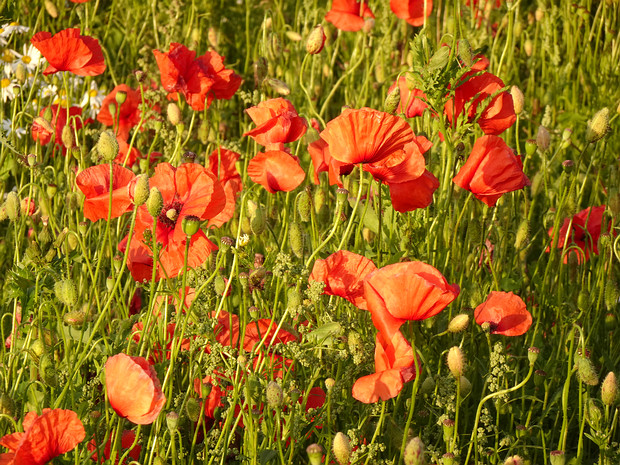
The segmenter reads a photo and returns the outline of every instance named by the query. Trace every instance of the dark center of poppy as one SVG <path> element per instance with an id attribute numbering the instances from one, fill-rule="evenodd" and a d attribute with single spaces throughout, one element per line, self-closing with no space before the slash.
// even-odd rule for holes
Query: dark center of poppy
<path id="1" fill-rule="evenodd" d="M 176 200 L 169 204 L 164 206 L 158 218 L 158 223 L 168 228 L 172 229 L 176 226 L 176 222 L 183 205 L 180 201 Z"/>

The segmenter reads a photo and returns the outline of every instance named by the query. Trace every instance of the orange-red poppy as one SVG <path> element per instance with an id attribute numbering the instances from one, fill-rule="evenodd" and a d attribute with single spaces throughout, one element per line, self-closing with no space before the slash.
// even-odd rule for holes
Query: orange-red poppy
<path id="1" fill-rule="evenodd" d="M 94 222 L 100 219 L 116 218 L 131 210 L 133 201 L 130 191 L 130 184 L 136 177 L 132 171 L 117 164 L 112 164 L 112 209 L 110 214 L 110 164 L 92 166 L 79 173 L 76 179 L 76 185 L 86 197 L 84 204 L 84 217 Z"/>
<path id="2" fill-rule="evenodd" d="M 224 58 L 214 51 L 208 51 L 203 55 L 198 57 L 196 60 L 202 71 L 206 75 L 213 80 L 213 84 L 210 89 L 207 95 L 209 106 L 213 99 L 225 100 L 231 99 L 242 83 L 242 78 L 232 70 L 225 68 L 224 62 Z"/>
<path id="3" fill-rule="evenodd" d="M 141 357 L 132 357 L 121 353 L 107 359 L 104 369 L 107 395 L 111 406 L 118 415 L 136 424 L 150 424 L 154 422 L 166 402 L 159 380 L 155 371 L 148 361 Z"/>
<path id="4" fill-rule="evenodd" d="M 283 144 L 296 141 L 304 135 L 307 129 L 307 121 L 298 115 L 292 103 L 284 98 L 275 98 L 260 103 L 245 110 L 257 127 L 243 134 L 252 138 L 259 144 L 265 146 L 268 150 L 283 150 Z"/>
<path id="5" fill-rule="evenodd" d="M 491 333 L 509 336 L 519 336 L 525 333 L 530 327 L 532 323 L 532 317 L 525 304 L 521 298 L 511 292 L 502 292 L 492 291 L 487 298 L 485 302 L 481 304 L 475 309 L 474 314 L 475 321 L 480 325 L 485 323 L 489 323 Z"/>
<path id="6" fill-rule="evenodd" d="M 221 147 L 213 151 L 209 157 L 209 168 L 211 172 L 220 182 L 224 190 L 226 198 L 226 204 L 220 213 L 209 220 L 208 227 L 214 226 L 219 227 L 231 219 L 234 214 L 237 196 L 241 191 L 243 187 L 240 175 L 236 168 L 235 163 L 239 160 L 240 154 Z"/>
<path id="7" fill-rule="evenodd" d="M 107 126 L 115 127 L 117 130 L 116 134 L 126 141 L 129 136 L 129 131 L 140 122 L 141 116 L 140 105 L 142 102 L 140 91 L 132 88 L 125 84 L 120 84 L 115 87 L 104 99 L 101 105 L 101 108 L 97 116 L 98 121 Z M 116 97 L 119 91 L 126 94 L 125 100 L 120 106 L 117 102 Z M 110 112 L 110 107 L 114 108 L 114 114 Z"/>
<path id="8" fill-rule="evenodd" d="M 340 296 L 346 299 L 358 308 L 368 310 L 364 294 L 364 290 L 363 281 L 366 276 L 377 269 L 374 263 L 370 259 L 358 254 L 344 250 L 340 250 L 332 254 L 325 259 L 320 259 L 315 261 L 309 280 L 314 281 L 319 281 L 325 283 L 323 294 Z"/>
<path id="9" fill-rule="evenodd" d="M 161 163 L 156 166 L 154 175 L 149 179 L 150 188 L 157 187 L 162 195 L 163 207 L 157 220 L 156 241 L 162 245 L 158 249 L 158 263 L 156 273 L 157 281 L 164 276 L 175 277 L 181 272 L 184 266 L 185 247 L 187 238 L 182 226 L 183 218 L 191 216 L 203 221 L 217 216 L 225 206 L 226 200 L 223 188 L 212 173 L 201 165 L 193 163 L 183 163 L 177 169 L 168 163 Z M 152 250 L 145 245 L 145 231 L 152 230 L 153 220 L 145 204 L 138 209 L 134 237 L 129 245 L 128 266 L 135 280 L 150 280 L 153 266 Z M 200 229 L 190 239 L 188 267 L 193 268 L 203 264 L 213 250 L 217 250 L 217 246 L 207 239 L 205 233 Z"/>
<path id="10" fill-rule="evenodd" d="M 479 137 L 475 142 L 472 151 L 466 162 L 461 168 L 459 172 L 453 179 L 454 183 L 462 188 L 470 191 L 480 200 L 490 207 L 495 206 L 499 198 L 506 193 L 521 189 L 531 183 L 523 171 L 521 161 L 501 138 L 493 135 Z"/>
<path id="11" fill-rule="evenodd" d="M 355 0 L 333 0 L 331 9 L 325 16 L 326 21 L 330 22 L 337 28 L 344 31 L 360 31 L 364 26 L 365 18 L 375 18 L 373 13 L 365 2 L 358 2 Z"/>
<path id="12" fill-rule="evenodd" d="M 247 173 L 251 180 L 263 186 L 268 192 L 273 193 L 280 191 L 288 192 L 293 190 L 299 186 L 304 180 L 306 175 L 298 160 L 284 151 L 276 150 L 263 153 L 259 152 L 248 164 Z"/>
<path id="13" fill-rule="evenodd" d="M 563 262 L 567 263 L 570 254 L 576 254 L 578 262 L 582 263 L 590 258 L 591 254 L 598 255 L 598 242 L 602 231 L 606 232 L 610 231 L 611 224 L 603 225 L 603 216 L 606 206 L 598 206 L 596 207 L 589 207 L 581 211 L 572 217 L 572 223 L 570 218 L 565 218 L 563 223 L 560 229 L 557 244 L 553 244 L 545 250 L 549 252 L 551 247 L 564 248 L 565 242 L 567 249 L 571 248 L 569 252 L 564 255 Z M 548 230 L 548 234 L 552 239 L 554 235 L 553 227 Z M 571 228 L 569 231 L 569 224 L 571 224 Z"/>
<path id="14" fill-rule="evenodd" d="M 363 403 L 373 403 L 379 400 L 388 400 L 397 396 L 407 382 L 415 378 L 415 361 L 412 347 L 399 330 L 388 336 L 380 332 L 376 336 L 375 361 L 375 373 L 358 379 L 353 386 L 352 393 L 353 397 Z"/>
<path id="15" fill-rule="evenodd" d="M 333 185 L 335 184 L 343 188 L 343 184 L 339 176 L 350 174 L 354 167 L 354 164 L 345 164 L 331 157 L 328 144 L 324 140 L 320 138 L 308 145 L 308 151 L 312 159 L 314 170 L 313 182 L 319 185 L 319 173 L 324 172 L 328 172 L 329 185 Z"/>
<path id="16" fill-rule="evenodd" d="M 511 94 L 506 91 L 498 92 L 505 87 L 503 81 L 498 77 L 488 72 L 479 72 L 472 70 L 464 75 L 455 90 L 454 99 L 450 99 L 445 105 L 444 112 L 450 123 L 453 125 L 469 104 L 469 109 L 466 116 L 468 121 L 475 121 L 478 114 L 477 122 L 486 135 L 498 135 L 513 125 L 516 120 L 516 115 Z M 490 98 L 489 102 L 482 110 L 477 107 Z"/>
<path id="17" fill-rule="evenodd" d="M 125 453 L 125 451 L 129 450 L 127 458 L 120 463 L 120 465 L 123 465 L 133 460 L 138 461 L 140 457 L 141 450 L 141 446 L 139 442 L 132 447 L 135 441 L 136 433 L 131 430 L 125 430 L 121 436 L 121 450 L 117 455 L 115 464 L 119 464 L 119 461 L 119 457 Z M 110 456 L 111 443 L 113 439 L 113 433 L 111 433 L 99 457 L 96 451 L 98 450 L 100 446 L 94 437 L 88 444 L 88 450 L 95 453 L 91 456 L 91 460 L 102 464 L 105 460 L 109 460 Z"/>
<path id="18" fill-rule="evenodd" d="M 392 206 L 396 211 L 405 212 L 428 207 L 431 203 L 433 199 L 433 195 L 439 186 L 439 181 L 430 171 L 425 170 L 422 175 L 414 179 L 403 182 L 393 182 L 388 184 Z"/>
<path id="19" fill-rule="evenodd" d="M 437 314 L 453 301 L 460 293 L 459 285 L 454 284 L 450 285 L 442 274 L 432 266 L 418 261 L 395 263 L 381 268 L 368 275 L 364 281 L 365 296 L 375 327 L 388 338 L 399 329 L 402 324 L 409 320 L 421 320 L 429 318 Z"/>
<path id="20" fill-rule="evenodd" d="M 85 438 L 85 430 L 76 413 L 70 410 L 44 408 L 40 416 L 34 412 L 30 412 L 25 416 L 22 425 L 25 432 L 18 432 L 7 435 L 0 439 L 0 445 L 10 450 L 11 452 L 0 454 L 0 465 L 44 465 L 56 457 L 72 450 Z"/>
<path id="21" fill-rule="evenodd" d="M 328 122 L 325 129 L 320 133 L 320 137 L 328 144 L 331 157 L 345 164 L 370 163 L 377 163 L 390 156 L 398 155 L 403 149 L 406 144 L 414 141 L 414 134 L 408 123 L 400 117 L 369 108 L 363 108 L 358 110 L 347 109 L 339 116 Z"/>
<path id="22" fill-rule="evenodd" d="M 60 106 L 56 104 L 42 109 L 39 114 L 40 117 L 44 117 L 45 113 L 48 112 L 48 107 L 51 112 L 51 126 L 44 124 L 39 120 L 35 119 L 31 128 L 31 134 L 34 141 L 38 141 L 41 145 L 45 145 L 49 143 L 54 135 L 56 145 L 61 146 L 62 132 L 67 123 L 67 110 L 66 106 Z M 77 131 L 93 120 L 89 120 L 83 121 L 81 117 L 82 113 L 82 108 L 73 105 L 69 110 L 69 118 L 71 122 L 71 127 L 73 131 Z M 53 131 L 49 130 L 53 127 Z"/>
<path id="23" fill-rule="evenodd" d="M 94 76 L 102 74 L 106 68 L 102 50 L 97 39 L 87 36 L 82 36 L 79 28 L 69 28 L 61 31 L 52 36 L 50 32 L 38 32 L 31 38 L 31 42 L 47 60 L 49 64 L 42 74 L 47 75 L 62 71 L 68 71 L 80 76 Z"/>
<path id="24" fill-rule="evenodd" d="M 424 19 L 429 16 L 432 12 L 433 3 L 432 0 L 390 0 L 390 8 L 398 18 L 403 19 L 412 26 L 422 26 L 424 23 Z M 426 3 L 426 12 L 423 10 Z"/>

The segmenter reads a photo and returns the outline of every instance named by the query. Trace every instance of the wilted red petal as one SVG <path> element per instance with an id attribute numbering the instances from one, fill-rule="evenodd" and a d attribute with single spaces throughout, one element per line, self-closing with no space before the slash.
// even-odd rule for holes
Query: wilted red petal
<path id="1" fill-rule="evenodd" d="M 248 176 L 255 182 L 262 185 L 268 192 L 273 193 L 280 191 L 288 192 L 293 190 L 299 186 L 305 178 L 305 173 L 299 162 L 290 155 L 282 151 L 268 151 L 264 153 L 259 153 L 248 163 L 247 172 Z"/>
<path id="2" fill-rule="evenodd" d="M 532 323 L 532 317 L 525 304 L 521 298 L 511 292 L 499 292 L 493 291 L 489 295 L 484 303 L 480 304 L 474 311 L 474 316 L 475 320 L 478 324 L 491 323 L 491 332 L 495 334 L 500 334 L 508 336 L 518 336 L 524 334 L 530 327 Z"/>

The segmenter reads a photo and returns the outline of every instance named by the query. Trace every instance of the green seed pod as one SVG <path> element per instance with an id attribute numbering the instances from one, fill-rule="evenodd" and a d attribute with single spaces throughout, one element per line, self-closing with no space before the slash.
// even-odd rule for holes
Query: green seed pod
<path id="1" fill-rule="evenodd" d="M 432 376 L 428 375 L 422 383 L 421 387 L 420 388 L 420 393 L 424 395 L 427 395 L 433 392 L 435 388 L 435 382 Z"/>
<path id="2" fill-rule="evenodd" d="M 384 102 L 384 111 L 388 113 L 394 113 L 398 107 L 400 100 L 400 88 L 397 84 L 388 94 Z"/>
<path id="3" fill-rule="evenodd" d="M 148 200 L 149 194 L 149 177 L 145 174 L 140 174 L 136 179 L 134 192 L 133 197 L 134 205 L 139 206 L 143 205 Z"/>
<path id="4" fill-rule="evenodd" d="M 338 432 L 335 436 L 332 443 L 332 449 L 334 456 L 340 465 L 348 465 L 350 462 L 350 458 L 352 451 L 352 447 L 350 443 L 350 439 L 344 433 Z"/>
<path id="5" fill-rule="evenodd" d="M 71 279 L 63 279 L 65 280 L 58 281 L 54 284 L 54 288 L 55 294 L 59 301 L 64 304 L 70 307 L 74 306 L 77 301 L 77 290 L 74 283 Z"/>
<path id="6" fill-rule="evenodd" d="M 163 198 L 161 193 L 157 187 L 152 187 L 150 190 L 149 196 L 146 203 L 148 212 L 153 218 L 157 218 L 160 214 L 162 210 L 163 206 Z"/>
<path id="7" fill-rule="evenodd" d="M 299 215 L 300 221 L 305 223 L 311 220 L 312 200 L 308 191 L 309 190 L 302 190 L 297 196 L 297 210 Z"/>
<path id="8" fill-rule="evenodd" d="M 119 150 L 119 145 L 113 132 L 109 130 L 102 132 L 97 143 L 96 148 L 98 153 L 102 158 L 106 162 L 111 162 L 118 156 Z"/>
<path id="9" fill-rule="evenodd" d="M 190 238 L 197 233 L 200 229 L 200 220 L 197 216 L 189 216 L 183 217 L 182 222 L 182 229 L 186 236 Z"/>
<path id="10" fill-rule="evenodd" d="M 559 450 L 555 450 L 550 452 L 550 465 L 564 465 L 565 463 L 565 455 L 564 451 Z"/>
<path id="11" fill-rule="evenodd" d="M 302 258 L 304 253 L 304 240 L 303 231 L 300 223 L 296 222 L 292 222 L 289 226 L 289 244 L 294 255 L 298 258 Z"/>
<path id="12" fill-rule="evenodd" d="M 186 412 L 191 422 L 197 422 L 199 418 L 201 411 L 201 406 L 198 400 L 192 397 L 190 397 L 187 402 L 186 407 Z"/>
<path id="13" fill-rule="evenodd" d="M 283 392 L 281 387 L 276 381 L 271 381 L 267 386 L 265 394 L 266 396 L 267 403 L 270 407 L 275 408 L 281 407 L 283 403 Z"/>
<path id="14" fill-rule="evenodd" d="M 426 462 L 424 454 L 425 454 L 425 447 L 423 442 L 419 437 L 415 437 L 410 440 L 407 444 L 404 451 L 404 461 L 405 465 L 425 465 Z"/>
<path id="15" fill-rule="evenodd" d="M 10 221 L 15 221 L 19 218 L 20 214 L 20 201 L 16 192 L 10 191 L 7 195 L 5 205 L 6 213 Z"/>
<path id="16" fill-rule="evenodd" d="M 166 421 L 168 429 L 169 430 L 171 434 L 173 434 L 177 431 L 178 427 L 179 417 L 178 413 L 172 411 L 166 414 Z"/>
<path id="17" fill-rule="evenodd" d="M 465 397 L 471 392 L 472 388 L 471 382 L 464 376 L 460 376 L 459 380 L 460 392 L 461 397 Z"/>
<path id="18" fill-rule="evenodd" d="M 590 304 L 590 300 L 589 293 L 583 290 L 581 290 L 578 295 L 577 301 L 577 305 L 580 310 L 584 311 L 589 308 Z"/>

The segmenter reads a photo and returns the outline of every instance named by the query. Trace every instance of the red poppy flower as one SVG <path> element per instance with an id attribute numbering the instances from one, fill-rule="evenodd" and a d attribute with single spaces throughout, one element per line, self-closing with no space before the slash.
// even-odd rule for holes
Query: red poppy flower
<path id="1" fill-rule="evenodd" d="M 410 118 L 422 115 L 424 110 L 428 107 L 426 100 L 426 96 L 424 92 L 416 88 L 417 89 L 410 90 L 407 84 L 406 76 L 401 76 L 389 89 L 389 93 L 398 85 L 400 93 L 400 99 L 397 111 L 399 113 L 404 113 L 407 118 Z"/>
<path id="2" fill-rule="evenodd" d="M 80 76 L 94 76 L 102 74 L 106 68 L 102 51 L 97 39 L 87 36 L 81 36 L 79 28 L 70 28 L 61 31 L 54 35 L 48 32 L 38 32 L 32 37 L 31 42 L 47 60 L 49 64 L 42 74 L 47 75 L 62 71 L 68 71 Z"/>
<path id="3" fill-rule="evenodd" d="M 264 153 L 259 152 L 248 164 L 247 173 L 251 180 L 263 186 L 268 192 L 273 193 L 280 191 L 288 192 L 293 190 L 299 186 L 305 178 L 305 172 L 298 162 L 294 157 L 283 151 L 278 150 L 276 151 L 268 151 Z"/>
<path id="4" fill-rule="evenodd" d="M 589 207 L 573 216 L 571 224 L 571 218 L 565 218 L 563 223 L 560 229 L 557 244 L 553 244 L 545 250 L 549 252 L 551 247 L 564 248 L 565 242 L 567 249 L 572 246 L 576 246 L 579 249 L 571 248 L 569 253 L 564 255 L 563 261 L 566 265 L 568 261 L 569 254 L 573 253 L 577 255 L 578 263 L 582 263 L 590 258 L 591 252 L 598 256 L 598 242 L 602 230 L 610 232 L 611 224 L 603 225 L 603 216 L 606 206 L 599 206 L 597 207 Z M 548 235 L 553 239 L 554 233 L 553 228 L 549 228 Z M 572 226 L 569 232 L 569 223 Z"/>
<path id="5" fill-rule="evenodd" d="M 71 2 L 76 3 L 85 3 L 89 1 L 90 0 L 70 0 Z"/>
<path id="6" fill-rule="evenodd" d="M 240 174 L 237 170 L 235 165 L 241 155 L 230 150 L 221 147 L 213 151 L 209 157 L 209 168 L 211 172 L 220 182 L 224 190 L 226 198 L 226 204 L 220 213 L 209 220 L 208 227 L 214 226 L 219 227 L 231 219 L 234 215 L 236 200 L 243 187 Z"/>
<path id="7" fill-rule="evenodd" d="M 327 123 L 326 127 L 319 136 L 328 144 L 330 153 L 333 158 L 345 164 L 370 163 L 376 163 L 387 157 L 395 155 L 402 151 L 405 145 L 414 140 L 414 134 L 408 123 L 400 117 L 368 108 L 364 108 L 357 110 L 347 109 L 339 116 Z"/>
<path id="8" fill-rule="evenodd" d="M 532 323 L 532 317 L 525 304 L 521 298 L 511 292 L 502 292 L 492 291 L 487 298 L 485 302 L 481 304 L 475 309 L 474 314 L 475 321 L 480 325 L 486 323 L 490 323 L 491 327 L 491 333 L 509 336 L 519 336 L 525 333 L 530 327 Z"/>
<path id="9" fill-rule="evenodd" d="M 208 52 L 196 59 L 196 52 L 190 50 L 180 43 L 171 43 L 168 52 L 153 51 L 161 74 L 161 82 L 165 90 L 171 93 L 181 93 L 194 110 L 200 111 L 209 106 L 214 98 L 223 99 L 229 99 L 237 90 L 241 83 L 241 78 L 232 71 L 225 68 L 223 62 L 223 58 L 215 52 Z"/>
<path id="10" fill-rule="evenodd" d="M 251 107 L 245 110 L 257 127 L 243 134 L 243 136 L 249 136 L 254 139 L 257 143 L 264 146 L 269 150 L 282 150 L 282 144 L 296 141 L 304 135 L 307 129 L 307 123 L 305 119 L 299 116 L 291 102 L 283 98 L 275 98 L 260 103 L 256 106 Z"/>
<path id="11" fill-rule="evenodd" d="M 328 172 L 329 185 L 335 184 L 342 188 L 343 184 L 339 176 L 350 174 L 354 167 L 354 164 L 345 164 L 331 157 L 328 144 L 322 139 L 320 138 L 308 145 L 308 150 L 312 159 L 314 170 L 314 176 L 313 181 L 315 184 L 319 184 L 319 173 L 324 172 Z"/>
<path id="12" fill-rule="evenodd" d="M 461 168 L 459 172 L 453 179 L 454 183 L 462 188 L 470 191 L 480 200 L 490 207 L 495 206 L 499 198 L 506 193 L 521 189 L 531 183 L 523 171 L 521 161 L 501 138 L 491 135 L 479 137 L 475 142 L 471 153 L 466 162 Z"/>
<path id="13" fill-rule="evenodd" d="M 362 29 L 365 23 L 364 18 L 374 18 L 375 16 L 365 2 L 361 3 L 354 0 L 333 0 L 331 10 L 326 14 L 325 19 L 339 29 L 345 31 L 358 31 Z"/>
<path id="14" fill-rule="evenodd" d="M 423 26 L 425 17 L 429 17 L 432 12 L 432 8 L 433 4 L 432 0 L 390 0 L 390 8 L 398 18 L 403 19 L 412 26 Z M 426 4 L 426 15 L 424 11 L 425 2 Z"/>
<path id="15" fill-rule="evenodd" d="M 444 112 L 450 123 L 454 124 L 464 110 L 466 105 L 470 105 L 466 120 L 471 122 L 479 115 L 477 122 L 486 135 L 498 135 L 513 125 L 516 120 L 516 115 L 511 94 L 507 91 L 496 93 L 504 88 L 504 83 L 499 77 L 487 72 L 479 73 L 475 71 L 470 71 L 464 75 L 455 91 L 454 99 L 449 100 L 444 107 Z M 487 106 L 479 111 L 478 106 L 490 97 L 491 99 Z"/>
<path id="16" fill-rule="evenodd" d="M 165 275 L 170 278 L 175 277 L 183 270 L 186 238 L 182 226 L 183 219 L 189 215 L 205 221 L 216 216 L 222 211 L 226 202 L 225 192 L 211 171 L 198 164 L 186 163 L 175 168 L 168 163 L 161 163 L 155 167 L 155 173 L 149 180 L 150 188 L 157 187 L 162 195 L 163 207 L 157 221 L 156 240 L 162 245 L 158 250 L 159 262 L 157 266 L 156 279 L 160 279 Z M 151 279 L 153 263 L 151 249 L 145 246 L 144 231 L 152 230 L 153 220 L 145 204 L 139 208 L 136 223 L 134 237 L 129 245 L 128 266 L 134 278 L 139 281 Z M 204 232 L 200 230 L 190 238 L 188 266 L 194 268 L 204 263 L 212 250 L 217 250 L 217 246 L 208 240 Z"/>
<path id="17" fill-rule="evenodd" d="M 59 147 L 61 144 L 62 132 L 67 123 L 67 110 L 66 106 L 60 106 L 55 104 L 50 107 L 46 107 L 41 110 L 39 115 L 42 119 L 49 108 L 51 109 L 51 126 L 49 126 L 43 121 L 35 119 L 31 128 L 32 139 L 39 142 L 42 146 L 47 144 L 51 141 L 53 134 L 55 137 L 55 142 Z M 71 106 L 69 112 L 69 117 L 71 121 L 71 126 L 74 131 L 81 129 L 85 125 L 92 120 L 83 121 L 81 117 L 82 113 L 82 108 L 75 106 Z M 49 130 L 53 127 L 53 132 Z"/>
<path id="18" fill-rule="evenodd" d="M 34 412 L 30 412 L 24 417 L 23 424 L 24 431 L 6 435 L 0 439 L 0 445 L 9 449 L 11 452 L 0 454 L 0 465 L 44 465 L 56 457 L 72 450 L 85 438 L 85 430 L 76 413 L 70 410 L 45 408 L 40 416 Z"/>
<path id="19" fill-rule="evenodd" d="M 117 134 L 116 139 L 119 145 L 119 150 L 118 154 L 114 160 L 114 162 L 123 166 L 133 166 L 138 159 L 142 158 L 142 155 L 138 149 L 134 146 L 129 151 L 129 142 L 125 139 L 118 135 Z"/>
<path id="20" fill-rule="evenodd" d="M 121 450 L 117 455 L 115 463 L 119 464 L 119 457 L 123 455 L 125 451 L 129 450 L 127 459 L 120 463 L 122 465 L 132 460 L 137 461 L 140 459 L 141 447 L 140 443 L 136 443 L 132 448 L 135 440 L 136 434 L 133 430 L 125 430 L 121 436 Z M 90 458 L 96 462 L 103 462 L 103 460 L 110 460 L 110 454 L 111 444 L 114 433 L 111 433 L 104 447 L 100 458 L 95 451 L 99 448 L 95 438 L 94 438 L 89 442 L 88 447 L 89 452 L 95 452 Z"/>
<path id="21" fill-rule="evenodd" d="M 361 255 L 343 250 L 334 253 L 325 259 L 320 259 L 315 261 L 309 280 L 324 282 L 325 286 L 323 294 L 330 295 L 336 295 L 345 298 L 358 308 L 368 310 L 364 294 L 364 290 L 363 281 L 366 276 L 377 269 L 374 263 L 369 259 Z"/>
<path id="22" fill-rule="evenodd" d="M 388 338 L 399 329 L 402 324 L 409 320 L 421 320 L 429 318 L 437 314 L 455 299 L 460 293 L 459 285 L 450 285 L 442 274 L 432 266 L 418 261 L 391 264 L 381 268 L 368 275 L 364 281 L 365 296 L 375 327 Z"/>
<path id="23" fill-rule="evenodd" d="M 404 337 L 400 331 L 396 331 L 389 337 L 380 332 L 376 336 L 375 361 L 375 373 L 358 379 L 353 386 L 352 393 L 353 397 L 362 403 L 374 403 L 380 399 L 384 401 L 396 397 L 402 389 L 405 383 L 415 378 L 415 361 L 413 351 L 410 344 Z"/>
<path id="24" fill-rule="evenodd" d="M 131 357 L 121 353 L 109 358 L 104 366 L 106 389 L 111 406 L 118 415 L 136 424 L 150 424 L 154 422 L 165 404 L 166 400 L 156 373 L 152 366 L 143 357 Z"/>
<path id="25" fill-rule="evenodd" d="M 76 185 L 86 197 L 84 204 L 84 217 L 94 222 L 100 219 L 108 220 L 110 195 L 109 191 L 110 187 L 110 165 L 106 164 L 91 167 L 79 173 L 76 179 Z M 130 184 L 136 177 L 132 171 L 117 164 L 112 164 L 112 210 L 110 218 L 116 218 L 131 210 L 133 202 L 132 196 L 130 194 Z"/>
<path id="26" fill-rule="evenodd" d="M 439 186 L 439 180 L 429 171 L 425 169 L 422 175 L 414 179 L 403 182 L 393 182 L 388 184 L 392 206 L 397 212 L 405 212 L 428 207 L 431 203 L 433 199 L 433 195 Z"/>
<path id="27" fill-rule="evenodd" d="M 104 99 L 101 105 L 101 108 L 97 116 L 98 121 L 107 126 L 117 127 L 117 135 L 126 140 L 128 139 L 130 130 L 140 122 L 141 112 L 139 107 L 142 101 L 140 91 L 132 88 L 125 84 L 120 84 L 113 89 Z M 125 101 L 120 106 L 120 110 L 116 98 L 118 92 L 124 92 L 126 95 Z M 111 106 L 115 108 L 114 116 L 110 111 Z"/>

